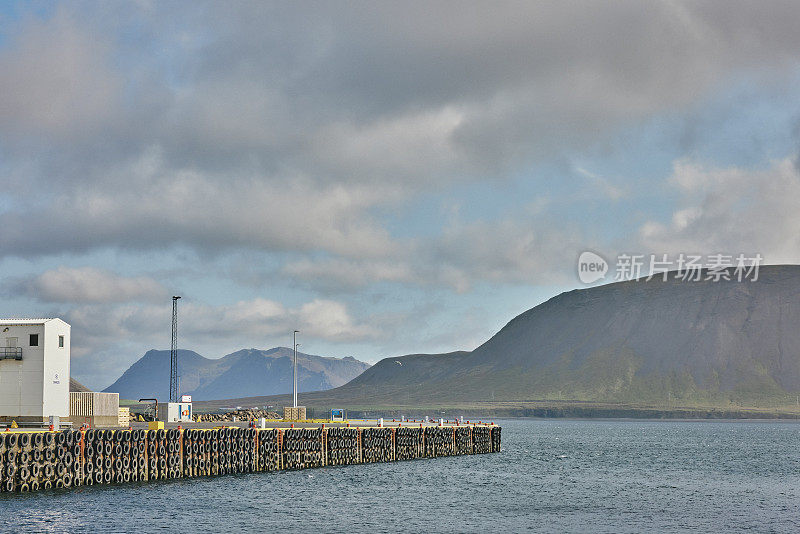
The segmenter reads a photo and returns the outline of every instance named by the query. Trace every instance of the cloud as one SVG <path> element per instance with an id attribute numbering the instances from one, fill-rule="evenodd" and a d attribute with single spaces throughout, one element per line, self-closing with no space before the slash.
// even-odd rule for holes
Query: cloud
<path id="1" fill-rule="evenodd" d="M 400 260 L 393 262 L 382 261 L 354 260 L 349 260 L 342 258 L 329 258 L 322 260 L 314 261 L 310 259 L 304 259 L 287 263 L 281 270 L 282 274 L 292 279 L 312 284 L 316 287 L 332 291 L 357 289 L 376 282 L 399 282 L 408 283 L 413 282 L 413 271 L 407 260 Z"/>
<path id="2" fill-rule="evenodd" d="M 120 74 L 111 67 L 109 42 L 77 22 L 81 18 L 70 15 L 66 9 L 57 9 L 51 19 L 43 20 L 28 18 L 16 32 L 12 32 L 11 44 L 0 51 L 0 95 L 0 136 L 5 133 L 6 140 L 15 133 L 53 135 L 57 137 L 90 135 L 97 132 L 99 128 L 115 111 L 122 86 Z"/>
<path id="3" fill-rule="evenodd" d="M 792 157 L 774 161 L 764 169 L 749 169 L 737 167 L 710 168 L 688 160 L 676 161 L 669 182 L 682 196 L 668 223 L 650 219 L 639 229 L 639 237 L 646 250 L 669 254 L 692 253 L 763 254 L 766 263 L 800 263 L 800 216 L 796 209 L 796 199 L 800 197 L 800 173 Z"/>
<path id="4" fill-rule="evenodd" d="M 563 274 L 575 265 L 575 252 L 587 246 L 579 228 L 572 225 L 555 225 L 546 220 L 552 214 L 535 209 L 531 212 L 524 210 L 514 210 L 502 219 L 481 221 L 464 221 L 457 217 L 448 223 L 440 235 L 415 239 L 390 261 L 350 260 L 338 257 L 292 261 L 283 266 L 280 274 L 326 292 L 351 291 L 376 283 L 385 282 L 425 288 L 444 287 L 463 293 L 469 291 L 477 281 L 503 284 L 507 283 L 535 285 L 564 281 Z"/>
<path id="5" fill-rule="evenodd" d="M 574 167 L 574 169 L 578 174 L 587 178 L 593 182 L 595 186 L 604 196 L 613 201 L 620 200 L 626 196 L 626 192 L 621 188 L 615 185 L 603 177 L 599 175 L 587 170 L 579 166 Z"/>
<path id="6" fill-rule="evenodd" d="M 331 300 L 317 299 L 292 307 L 286 307 L 278 302 L 260 298 L 224 305 L 212 305 L 188 300 L 179 302 L 179 332 L 185 346 L 257 346 L 261 340 L 300 328 L 308 337 L 335 342 L 347 342 L 374 338 L 379 334 L 376 328 L 353 318 L 344 303 Z M 84 304 L 71 309 L 64 318 L 80 333 L 74 336 L 75 345 L 88 345 L 98 350 L 121 339 L 134 339 L 154 347 L 168 345 L 171 325 L 171 306 L 124 304 L 114 305 Z"/>
<path id="7" fill-rule="evenodd" d="M 373 327 L 363 324 L 359 325 L 354 323 L 344 304 L 335 301 L 320 299 L 315 299 L 314 301 L 304 304 L 297 312 L 298 323 L 309 335 L 335 341 L 345 341 L 360 340 L 378 337 L 380 333 Z"/>
<path id="8" fill-rule="evenodd" d="M 441 237 L 428 244 L 426 251 L 431 258 L 426 264 L 435 267 L 437 284 L 452 287 L 461 293 L 467 291 L 475 281 L 498 283 L 519 283 L 527 285 L 535 285 L 563 281 L 562 276 L 567 266 L 571 267 L 575 261 L 575 251 L 584 246 L 580 230 L 567 224 L 558 226 L 546 221 L 546 217 L 532 217 L 516 212 L 517 217 L 510 216 L 502 219 L 489 221 L 453 222 L 446 228 Z"/>
<path id="9" fill-rule="evenodd" d="M 205 251 L 233 248 L 330 253 L 335 256 L 392 261 L 398 246 L 380 213 L 409 206 L 421 196 L 465 181 L 501 179 L 522 172 L 533 163 L 601 142 L 615 129 L 658 113 L 686 109 L 740 71 L 770 72 L 798 59 L 800 36 L 788 21 L 797 19 L 796 3 L 774 3 L 768 11 L 749 4 L 710 3 L 511 4 L 465 6 L 446 2 L 391 6 L 321 6 L 312 12 L 297 5 L 178 3 L 159 7 L 135 4 L 118 11 L 91 2 L 78 12 L 67 6 L 21 25 L 0 52 L 5 99 L 0 112 L 0 135 L 5 138 L 3 172 L 15 186 L 0 193 L 1 254 L 28 257 L 105 248 L 154 249 L 183 244 Z M 58 135 L 30 137 L 32 130 Z M 620 193 L 601 184 L 609 196 Z"/>
<path id="10" fill-rule="evenodd" d="M 297 329 L 304 331 L 308 336 L 335 342 L 369 339 L 377 334 L 375 330 L 367 325 L 358 323 L 352 318 L 344 304 L 335 301 L 317 299 L 288 309 L 278 302 L 260 298 L 247 301 L 240 301 L 230 305 L 214 306 L 198 303 L 188 303 L 180 307 L 182 323 L 186 325 L 183 329 L 186 336 L 200 342 L 207 342 L 221 339 L 270 337 Z"/>
<path id="11" fill-rule="evenodd" d="M 576 252 L 585 249 L 584 236 L 599 233 L 630 237 L 627 228 L 596 230 L 573 205 L 525 209 L 531 198 L 504 186 L 523 181 L 532 198 L 558 190 L 559 176 L 540 171 L 605 151 L 618 131 L 662 117 L 689 115 L 736 79 L 780 91 L 785 75 L 800 66 L 797 2 L 771 2 L 768 8 L 749 2 L 464 3 L 444 1 L 395 4 L 282 4 L 191 2 L 109 4 L 91 1 L 23 13 L 21 22 L 1 20 L 0 77 L 0 259 L 6 265 L 52 258 L 79 263 L 104 251 L 171 257 L 177 249 L 201 257 L 208 272 L 224 270 L 231 256 L 259 258 L 253 278 L 304 286 L 291 306 L 267 299 L 215 304 L 181 301 L 182 334 L 210 347 L 238 346 L 297 328 L 336 344 L 388 338 L 386 325 L 337 296 L 378 283 L 468 292 L 478 284 L 543 284 L 573 271 Z M 641 203 L 589 168 L 590 189 L 643 214 L 639 241 L 654 250 L 733 247 L 796 260 L 796 171 L 784 161 L 762 170 L 704 167 L 687 161 L 676 166 L 672 184 L 682 197 L 669 222 L 656 218 L 649 196 Z M 169 305 L 155 305 L 159 281 L 65 267 L 23 279 L 17 294 L 56 303 L 77 302 L 68 315 L 84 342 L 74 352 L 103 366 L 119 351 L 130 355 L 143 346 L 169 345 Z M 442 223 L 431 201 L 459 202 L 475 182 L 505 191 Z"/>
<path id="12" fill-rule="evenodd" d="M 346 256 L 363 257 L 388 254 L 393 246 L 386 231 L 370 218 L 369 209 L 396 194 L 393 189 L 331 184 L 318 186 L 300 176 L 291 181 L 238 175 L 223 176 L 191 170 L 171 169 L 165 166 L 159 150 L 153 149 L 117 168 L 107 169 L 103 177 L 106 187 L 95 184 L 77 184 L 57 195 L 52 203 L 10 209 L 0 215 L 0 248 L 6 253 L 25 257 L 66 252 L 84 252 L 100 247 L 143 249 L 186 244 L 205 251 L 238 248 L 265 250 L 326 250 Z"/>
<path id="13" fill-rule="evenodd" d="M 105 303 L 135 301 L 156 301 L 167 297 L 167 290 L 156 280 L 144 276 L 132 277 L 125 277 L 103 270 L 89 267 L 71 268 L 63 266 L 53 270 L 46 271 L 36 276 L 11 281 L 7 290 L 11 294 L 28 296 L 41 302 L 56 303 Z"/>
<path id="14" fill-rule="evenodd" d="M 223 305 L 214 305 L 183 299 L 178 305 L 179 323 L 179 347 L 195 350 L 207 357 L 218 357 L 235 350 L 248 347 L 271 348 L 267 344 L 284 335 L 288 339 L 293 329 L 299 329 L 309 346 L 325 342 L 340 344 L 374 340 L 382 337 L 381 325 L 355 319 L 345 304 L 334 300 L 316 299 L 290 307 L 269 299 L 256 298 Z M 73 374 L 84 378 L 96 387 L 104 387 L 118 377 L 124 369 L 138 359 L 149 348 L 169 348 L 171 337 L 171 305 L 122 303 L 118 304 L 96 303 L 84 303 L 72 308 L 62 316 L 72 327 Z"/>

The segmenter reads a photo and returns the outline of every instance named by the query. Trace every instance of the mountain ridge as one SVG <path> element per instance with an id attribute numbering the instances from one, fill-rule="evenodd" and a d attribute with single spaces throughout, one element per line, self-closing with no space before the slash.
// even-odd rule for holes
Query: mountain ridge
<path id="1" fill-rule="evenodd" d="M 242 349 L 216 359 L 206 358 L 193 351 L 184 349 L 178 350 L 178 363 L 181 394 L 190 394 L 197 400 L 228 397 L 277 394 L 290 392 L 292 387 L 292 350 L 285 347 L 276 347 L 268 350 L 252 349 Z M 133 364 L 112 384 L 102 391 L 119 393 L 121 398 L 131 399 L 146 398 L 168 399 L 169 395 L 169 350 L 149 350 Z M 323 390 L 342 385 L 368 368 L 370 366 L 351 357 L 339 358 L 318 356 L 297 352 L 299 390 Z"/>
<path id="2" fill-rule="evenodd" d="M 326 407 L 353 406 L 463 405 L 485 402 L 525 403 L 551 401 L 658 407 L 692 406 L 767 409 L 785 405 L 795 411 L 800 387 L 800 265 L 761 266 L 758 281 L 723 281 L 637 280 L 613 283 L 563 292 L 513 318 L 491 338 L 473 350 L 438 354 L 417 354 L 385 358 L 343 386 L 323 392 L 302 394 L 304 404 Z"/>

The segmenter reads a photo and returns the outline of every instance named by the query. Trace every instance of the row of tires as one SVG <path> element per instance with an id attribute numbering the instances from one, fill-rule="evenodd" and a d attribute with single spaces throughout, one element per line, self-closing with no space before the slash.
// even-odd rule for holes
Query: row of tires
<path id="1" fill-rule="evenodd" d="M 324 440 L 326 432 L 321 428 L 300 428 L 296 429 L 288 429 L 283 432 L 283 441 L 282 445 L 283 455 L 283 465 L 285 469 L 303 469 L 323 466 L 325 457 L 323 453 L 324 447 Z"/>
<path id="2" fill-rule="evenodd" d="M 254 429 L 232 428 L 228 427 L 216 429 L 186 429 L 178 440 L 179 459 L 177 464 L 182 466 L 182 477 L 214 476 L 228 474 L 268 471 L 278 469 L 277 462 L 269 461 L 271 455 L 263 451 L 277 451 L 277 432 L 273 430 L 258 431 Z"/>
<path id="3" fill-rule="evenodd" d="M 496 452 L 500 450 L 500 427 L 362 428 L 338 427 L 329 428 L 251 429 L 237 428 L 148 430 L 140 429 L 114 430 L 110 429 L 68 430 L 57 432 L 0 432 L 0 492 L 24 492 L 87 485 L 121 483 L 178 478 L 309 468 L 333 465 L 385 462 L 418 458 Z"/>
<path id="4" fill-rule="evenodd" d="M 395 449 L 394 444 L 396 430 L 389 428 L 367 428 L 362 430 L 361 440 L 362 444 L 362 459 L 363 463 L 373 463 L 393 461 Z"/>
<path id="5" fill-rule="evenodd" d="M 327 461 L 329 465 L 349 465 L 359 463 L 360 459 L 359 454 L 360 451 L 359 440 L 360 433 L 358 428 L 334 427 L 326 430 L 327 436 L 326 452 L 327 450 Z"/>
<path id="6" fill-rule="evenodd" d="M 455 454 L 455 428 L 449 427 L 431 427 L 426 429 L 425 444 L 426 457 L 451 456 Z"/>

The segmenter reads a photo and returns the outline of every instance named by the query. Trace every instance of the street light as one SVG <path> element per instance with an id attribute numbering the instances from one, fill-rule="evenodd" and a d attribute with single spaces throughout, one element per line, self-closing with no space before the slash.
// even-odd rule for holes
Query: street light
<path id="1" fill-rule="evenodd" d="M 293 335 L 293 345 L 294 349 L 293 364 L 293 407 L 297 408 L 297 351 L 296 334 L 299 333 L 299 330 L 294 330 Z"/>
<path id="2" fill-rule="evenodd" d="M 297 407 L 298 405 L 298 391 L 299 373 L 296 367 L 296 361 L 297 347 L 302 346 L 298 342 L 295 346 L 295 377 L 294 400 L 294 406 Z"/>

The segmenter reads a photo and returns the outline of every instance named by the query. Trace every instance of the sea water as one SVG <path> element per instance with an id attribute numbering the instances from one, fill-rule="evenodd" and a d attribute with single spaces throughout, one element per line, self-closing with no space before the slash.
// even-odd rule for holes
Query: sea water
<path id="1" fill-rule="evenodd" d="M 273 532 L 689 532 L 800 532 L 800 424 L 791 422 L 716 422 L 503 420 L 502 453 L 317 469 L 41 491 L 33 494 L 0 494 L 0 530 L 35 532 Z"/>

